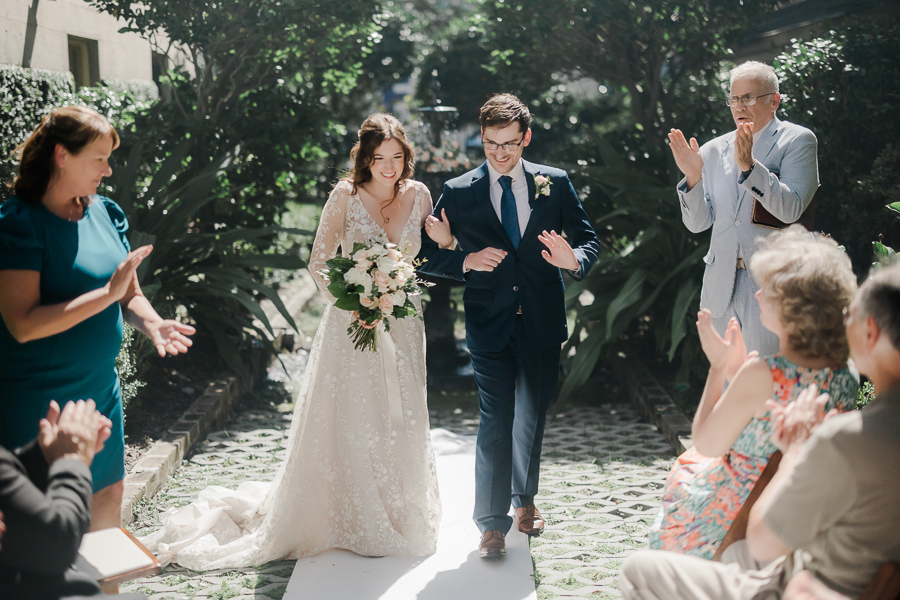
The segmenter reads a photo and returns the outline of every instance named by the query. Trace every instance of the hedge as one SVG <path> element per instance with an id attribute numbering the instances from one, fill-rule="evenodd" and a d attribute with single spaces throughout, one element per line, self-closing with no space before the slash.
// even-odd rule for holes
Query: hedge
<path id="1" fill-rule="evenodd" d="M 66 72 L 25 68 L 12 65 L 0 65 L 0 183 L 0 202 L 11 195 L 5 184 L 12 181 L 16 167 L 15 150 L 40 123 L 41 119 L 54 108 L 70 104 L 80 104 L 93 108 L 105 116 L 119 129 L 133 122 L 134 113 L 157 101 L 159 96 L 155 84 L 149 81 L 130 79 L 103 80 L 98 87 L 84 87 L 76 91 L 72 73 Z"/>

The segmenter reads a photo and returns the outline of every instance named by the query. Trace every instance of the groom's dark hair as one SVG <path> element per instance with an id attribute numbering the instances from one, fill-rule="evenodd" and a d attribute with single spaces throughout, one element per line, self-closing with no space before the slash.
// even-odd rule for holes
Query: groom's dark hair
<path id="1" fill-rule="evenodd" d="M 482 107 L 480 111 L 480 122 L 482 129 L 490 127 L 504 127 L 514 122 L 519 123 L 520 131 L 524 132 L 529 129 L 531 120 L 530 112 L 527 106 L 515 96 L 505 93 L 492 96 Z"/>

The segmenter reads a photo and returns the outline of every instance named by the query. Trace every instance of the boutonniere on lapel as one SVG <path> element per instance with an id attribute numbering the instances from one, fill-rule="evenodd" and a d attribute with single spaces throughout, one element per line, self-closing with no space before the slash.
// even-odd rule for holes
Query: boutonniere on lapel
<path id="1" fill-rule="evenodd" d="M 539 174 L 534 174 L 535 194 L 535 201 L 540 195 L 549 196 L 552 183 L 549 177 Z"/>

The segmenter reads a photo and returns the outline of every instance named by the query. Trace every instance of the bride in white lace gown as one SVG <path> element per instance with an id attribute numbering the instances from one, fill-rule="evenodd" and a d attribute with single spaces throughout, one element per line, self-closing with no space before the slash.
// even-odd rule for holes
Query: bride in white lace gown
<path id="1" fill-rule="evenodd" d="M 392 321 L 389 334 L 379 326 L 377 352 L 356 350 L 347 332 L 351 314 L 328 305 L 313 343 L 291 426 L 286 460 L 271 484 L 255 482 L 242 484 L 236 491 L 216 486 L 203 491 L 192 505 L 163 514 L 164 527 L 144 540 L 163 559 L 196 570 L 256 566 L 276 559 L 308 557 L 335 547 L 368 556 L 427 554 L 435 552 L 440 505 L 426 402 L 425 340 L 423 322 L 415 316 Z M 433 208 L 430 193 L 422 183 L 408 179 L 412 171 L 412 153 L 400 124 L 392 115 L 371 115 L 360 130 L 360 142 L 351 155 L 356 163 L 349 177 L 336 185 L 324 207 L 308 266 L 321 289 L 328 295 L 318 270 L 340 250 L 347 257 L 355 242 L 387 241 L 397 244 L 407 260 L 417 256 L 421 227 Z"/>

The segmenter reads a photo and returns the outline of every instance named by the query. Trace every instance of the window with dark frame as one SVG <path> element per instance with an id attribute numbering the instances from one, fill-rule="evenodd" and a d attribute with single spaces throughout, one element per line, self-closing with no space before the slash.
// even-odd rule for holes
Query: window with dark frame
<path id="1" fill-rule="evenodd" d="M 83 87 L 96 85 L 99 81 L 99 58 L 97 41 L 68 35 L 69 69 L 75 80 L 76 89 Z"/>

